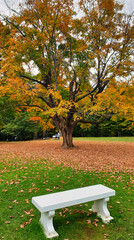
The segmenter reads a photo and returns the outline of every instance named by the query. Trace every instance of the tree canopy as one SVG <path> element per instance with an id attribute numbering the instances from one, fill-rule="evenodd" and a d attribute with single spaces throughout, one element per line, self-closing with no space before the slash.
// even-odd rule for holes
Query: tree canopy
<path id="1" fill-rule="evenodd" d="M 50 125 L 54 123 L 61 132 L 63 136 L 63 147 L 73 147 L 72 136 L 73 128 L 78 122 L 83 123 L 87 123 L 102 122 L 106 119 L 115 114 L 127 117 L 132 120 L 134 115 L 133 100 L 134 102 L 133 61 L 133 46 L 134 34 L 133 17 L 122 13 L 123 5 L 113 0 L 80 0 L 79 4 L 82 17 L 78 19 L 74 9 L 73 0 L 27 0 L 25 6 L 20 8 L 17 14 L 14 13 L 11 17 L 3 16 L 3 20 L 0 24 L 1 33 L 0 38 L 1 59 L 0 63 L 1 71 L 1 85 L 0 87 L 2 95 L 6 94 L 16 101 L 16 106 L 18 110 L 23 107 L 27 107 L 27 111 L 34 111 L 38 108 L 43 119 L 49 120 Z"/>

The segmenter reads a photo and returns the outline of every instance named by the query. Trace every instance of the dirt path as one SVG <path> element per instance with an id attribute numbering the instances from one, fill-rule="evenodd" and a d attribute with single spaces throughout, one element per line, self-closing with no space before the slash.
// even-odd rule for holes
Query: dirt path
<path id="1" fill-rule="evenodd" d="M 61 141 L 55 140 L 36 140 L 38 141 L 16 142 L 0 142 L 0 159 L 5 158 L 6 156 L 7 161 L 14 158 L 25 159 L 27 161 L 31 159 L 35 160 L 42 159 L 47 159 L 51 161 L 55 164 L 62 164 L 66 166 L 69 166 L 73 168 L 77 168 L 85 170 L 108 171 L 127 171 L 132 173 L 134 169 L 134 143 L 122 142 L 115 142 L 81 141 L 75 141 L 75 148 L 71 149 L 61 149 Z"/>

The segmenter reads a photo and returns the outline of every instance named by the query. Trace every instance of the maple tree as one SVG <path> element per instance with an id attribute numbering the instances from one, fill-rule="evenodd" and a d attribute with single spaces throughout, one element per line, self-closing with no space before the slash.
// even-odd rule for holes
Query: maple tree
<path id="1" fill-rule="evenodd" d="M 8 94 L 12 99 L 16 99 L 18 109 L 23 106 L 27 107 L 27 111 L 34 111 L 38 108 L 45 119 L 51 118 L 48 124 L 50 128 L 54 123 L 61 132 L 63 137 L 63 147 L 73 147 L 72 135 L 74 127 L 78 122 L 83 123 L 92 123 L 96 122 L 100 123 L 113 114 L 124 115 L 132 120 L 134 112 L 133 105 L 133 93 L 134 87 L 132 70 L 133 72 L 133 45 L 134 30 L 132 22 L 132 17 L 121 12 L 123 6 L 117 3 L 113 0 L 96 0 L 92 2 L 91 0 L 79 0 L 80 8 L 83 14 L 81 18 L 77 18 L 74 11 L 73 0 L 27 0 L 25 7 L 20 9 L 19 13 L 10 17 L 4 16 L 4 24 L 1 22 L 2 33 L 0 37 L 1 51 L 1 90 L 2 94 Z M 3 36 L 7 36 L 5 41 Z"/>

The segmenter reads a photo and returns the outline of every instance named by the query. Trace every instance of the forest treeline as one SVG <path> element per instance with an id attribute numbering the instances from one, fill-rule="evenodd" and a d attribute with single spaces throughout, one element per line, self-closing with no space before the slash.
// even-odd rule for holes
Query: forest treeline
<path id="1" fill-rule="evenodd" d="M 31 113 L 27 112 L 24 108 L 21 112 L 16 112 L 15 107 L 14 109 L 13 102 L 7 97 L 1 97 L 0 100 L 0 141 L 12 141 L 16 140 L 20 141 L 36 139 L 41 139 L 51 137 L 56 133 L 58 132 L 58 128 L 54 127 L 52 129 L 48 129 L 43 125 L 38 117 L 37 118 L 33 118 Z M 133 136 L 134 134 L 134 127 L 133 122 L 129 120 L 122 117 L 122 118 L 116 117 L 118 116 L 114 116 L 99 124 L 89 124 L 87 125 L 77 124 L 74 129 L 73 133 L 73 137 L 97 137 L 102 136 L 100 137 L 107 136 L 111 137 L 118 136 Z"/>

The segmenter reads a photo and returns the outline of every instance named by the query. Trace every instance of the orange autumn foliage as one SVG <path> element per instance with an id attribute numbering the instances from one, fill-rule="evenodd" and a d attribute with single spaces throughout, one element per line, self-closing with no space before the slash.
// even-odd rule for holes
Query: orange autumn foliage
<path id="1" fill-rule="evenodd" d="M 88 123 L 101 122 L 113 115 L 125 116 L 131 120 L 134 118 L 133 101 L 133 47 L 134 29 L 132 21 L 132 16 L 128 16 L 120 12 L 123 6 L 113 0 L 79 0 L 80 8 L 83 14 L 81 18 L 77 18 L 73 6 L 73 0 L 27 0 L 25 7 L 20 9 L 19 14 L 4 18 L 4 24 L 1 23 L 0 27 L 2 30 L 0 36 L 1 56 L 1 84 L 0 86 L 1 94 L 8 94 L 11 98 L 16 99 L 17 104 L 27 108 L 28 111 L 35 112 L 37 108 L 42 117 L 42 121 L 51 117 L 51 121 L 47 121 L 50 127 L 53 127 L 53 122 L 62 133 L 63 137 L 63 147 L 73 147 L 72 136 L 73 128 L 78 122 L 83 123 Z M 6 42 L 3 38 L 6 37 Z"/>

